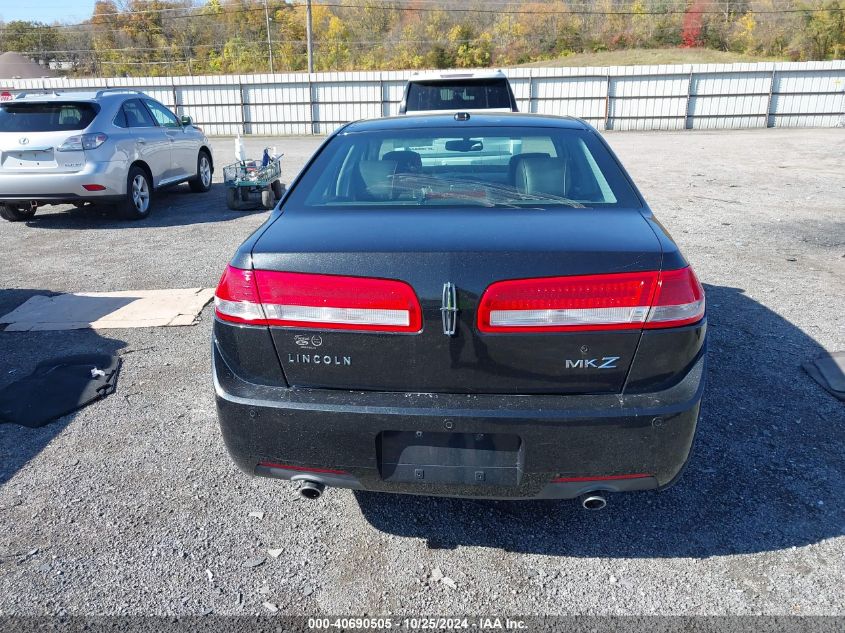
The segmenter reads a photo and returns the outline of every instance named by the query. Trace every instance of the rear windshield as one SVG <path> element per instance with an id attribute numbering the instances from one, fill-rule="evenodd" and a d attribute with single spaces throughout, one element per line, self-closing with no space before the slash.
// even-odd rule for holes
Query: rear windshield
<path id="1" fill-rule="evenodd" d="M 469 128 L 428 129 L 340 134 L 328 143 L 291 192 L 287 205 L 293 208 L 371 209 L 375 206 L 400 208 L 425 206 L 482 207 L 640 207 L 641 203 L 615 160 L 595 134 L 584 130 L 548 128 Z"/>
<path id="2" fill-rule="evenodd" d="M 96 116 L 98 109 L 96 105 L 91 103 L 52 102 L 48 103 L 8 103 L 0 105 L 0 132 L 30 132 L 71 131 L 86 129 Z"/>
<path id="3" fill-rule="evenodd" d="M 511 109 L 511 103 L 507 79 L 482 80 L 443 82 L 412 82 L 409 86 L 405 111 L 448 110 L 457 110 L 499 108 Z"/>

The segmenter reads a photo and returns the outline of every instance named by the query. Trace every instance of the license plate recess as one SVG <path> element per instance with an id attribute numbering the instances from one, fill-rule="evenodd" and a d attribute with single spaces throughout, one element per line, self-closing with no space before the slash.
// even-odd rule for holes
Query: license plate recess
<path id="1" fill-rule="evenodd" d="M 378 443 L 380 472 L 382 479 L 389 482 L 452 485 L 470 485 L 517 486 L 520 482 L 523 461 L 521 440 L 518 435 L 428 432 L 385 431 L 380 434 Z"/>

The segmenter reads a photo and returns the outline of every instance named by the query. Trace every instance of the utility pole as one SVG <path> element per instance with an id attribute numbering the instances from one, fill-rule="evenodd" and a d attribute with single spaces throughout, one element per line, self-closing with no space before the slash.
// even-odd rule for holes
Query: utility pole
<path id="1" fill-rule="evenodd" d="M 264 0 L 265 17 L 266 23 L 267 40 L 269 56 L 270 73 L 273 74 L 274 72 L 274 67 L 273 52 L 271 35 L 270 22 L 269 12 L 268 7 L 267 0 Z"/>
<path id="2" fill-rule="evenodd" d="M 313 56 L 312 27 L 312 19 L 311 0 L 306 0 L 306 27 L 307 49 L 307 55 L 308 73 L 314 73 Z"/>

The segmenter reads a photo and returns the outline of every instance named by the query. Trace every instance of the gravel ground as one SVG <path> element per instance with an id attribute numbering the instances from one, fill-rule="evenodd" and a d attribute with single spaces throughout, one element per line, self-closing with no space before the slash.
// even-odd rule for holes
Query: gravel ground
<path id="1" fill-rule="evenodd" d="M 806 376 L 799 364 L 823 352 L 845 349 L 845 129 L 609 134 L 609 140 L 706 284 L 710 319 L 709 380 L 696 448 L 683 480 L 666 492 L 612 497 L 606 510 L 588 514 L 573 502 L 509 503 L 390 496 L 329 490 L 318 503 L 301 500 L 292 485 L 245 476 L 227 458 L 216 424 L 209 367 L 210 308 L 196 327 L 35 333 L 0 332 L 0 387 L 31 370 L 38 361 L 60 353 L 98 349 L 125 354 L 117 394 L 39 430 L 0 425 L 0 614 L 261 614 L 274 604 L 282 614 L 769 614 L 845 614 L 845 514 L 843 504 L 845 408 Z M 233 250 L 267 215 L 226 211 L 221 184 L 206 195 L 190 194 L 186 185 L 161 195 L 149 220 L 130 224 L 89 212 L 46 208 L 30 223 L 0 225 L 1 315 L 35 293 L 213 286 Z M 250 149 L 276 144 L 286 152 L 284 177 L 288 182 L 320 142 L 315 138 L 248 139 Z M 231 139 L 218 139 L 214 146 L 220 166 L 231 156 Z"/>

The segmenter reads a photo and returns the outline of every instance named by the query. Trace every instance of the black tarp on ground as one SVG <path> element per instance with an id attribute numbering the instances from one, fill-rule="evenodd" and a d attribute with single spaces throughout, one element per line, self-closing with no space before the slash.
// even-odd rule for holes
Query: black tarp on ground
<path id="1" fill-rule="evenodd" d="M 830 393 L 836 397 L 841 401 L 845 401 L 845 352 L 841 351 L 826 355 L 809 362 L 804 363 L 803 367 L 810 376 Z"/>
<path id="2" fill-rule="evenodd" d="M 38 364 L 32 373 L 0 390 L 0 423 L 11 423 L 33 428 L 40 427 L 57 418 L 72 412 L 114 392 L 121 362 L 117 356 L 106 354 L 85 354 L 52 359 Z M 95 369 L 103 373 L 91 375 Z"/>

